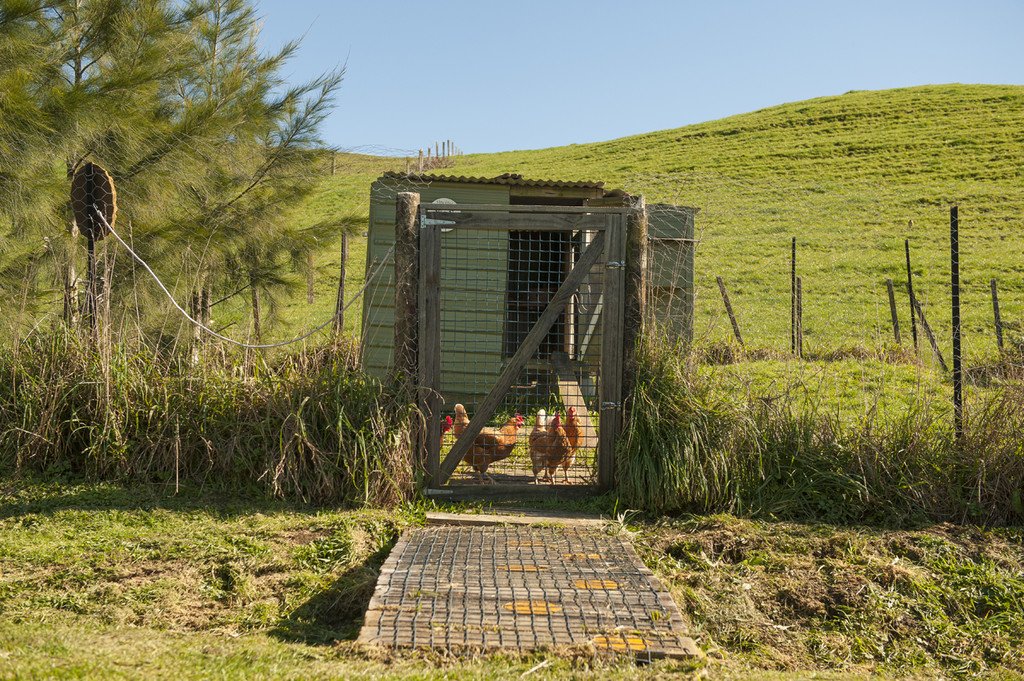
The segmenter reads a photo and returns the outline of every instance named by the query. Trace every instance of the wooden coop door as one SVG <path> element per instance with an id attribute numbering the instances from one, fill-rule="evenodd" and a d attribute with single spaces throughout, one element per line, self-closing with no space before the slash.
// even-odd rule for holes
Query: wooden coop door
<path id="1" fill-rule="evenodd" d="M 421 259 L 420 396 L 428 425 L 423 457 L 432 488 L 458 488 L 468 494 L 548 490 L 549 486 L 595 490 L 611 486 L 612 453 L 621 418 L 621 392 L 625 210 L 608 208 L 456 205 L 421 207 Z M 452 417 L 454 429 L 442 434 L 442 419 Z"/>

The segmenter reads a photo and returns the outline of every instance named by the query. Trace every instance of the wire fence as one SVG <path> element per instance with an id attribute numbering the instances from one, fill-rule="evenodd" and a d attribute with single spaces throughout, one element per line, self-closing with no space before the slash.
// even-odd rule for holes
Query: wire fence
<path id="1" fill-rule="evenodd" d="M 953 326 L 950 281 L 949 207 L 959 207 L 963 360 L 968 387 L 988 386 L 1020 370 L 1024 346 L 1023 200 L 971 180 L 943 183 L 795 183 L 780 177 L 771 183 L 696 173 L 629 177 L 621 183 L 629 193 L 646 195 L 649 204 L 692 206 L 696 211 L 692 244 L 659 245 L 661 256 L 651 258 L 651 298 L 652 321 L 667 337 L 683 338 L 699 363 L 715 366 L 743 356 L 747 382 L 761 381 L 759 360 L 787 362 L 799 353 L 805 364 L 786 366 L 805 375 L 823 363 L 858 362 L 858 369 L 844 379 L 858 389 L 877 384 L 885 363 L 942 372 L 940 358 L 951 366 Z M 269 255 L 261 296 L 253 296 L 246 280 L 221 278 L 211 287 L 200 276 L 207 253 L 218 248 L 216 232 L 196 228 L 168 252 L 169 236 L 138 227 L 145 217 L 136 207 L 145 200 L 128 186 L 117 198 L 120 213 L 112 225 L 116 237 L 95 242 L 97 302 L 118 334 L 133 326 L 139 335 L 163 344 L 189 342 L 194 320 L 231 343 L 270 347 L 327 327 L 337 312 L 339 268 L 343 260 L 335 245 Z M 67 316 L 72 293 L 82 300 L 89 277 L 83 262 L 72 257 L 77 244 L 58 249 L 55 237 L 44 242 L 44 258 L 26 259 L 25 272 L 32 277 L 22 293 L 21 310 L 10 318 L 20 330 L 35 328 L 47 317 Z M 359 235 L 360 216 L 341 227 L 354 233 L 345 266 L 345 335 L 361 338 L 363 301 L 357 296 L 389 296 L 389 287 L 365 287 L 367 274 L 388 278 L 387 264 L 378 252 L 367 263 L 365 239 Z M 306 228 L 327 212 L 320 195 L 295 224 Z M 507 259 L 507 266 L 525 271 L 542 266 L 526 249 L 521 265 Z M 271 312 L 281 321 L 272 327 L 265 317 L 261 334 L 254 333 L 255 316 Z M 357 216 L 368 211 L 368 197 L 350 201 L 346 211 Z M 687 247 L 696 249 L 692 281 L 683 275 Z M 511 348 L 517 327 L 512 319 L 501 342 Z M 139 261 L 146 261 L 163 286 L 153 284 Z M 920 310 L 915 312 L 908 293 L 911 286 Z M 936 339 L 933 348 L 923 323 Z M 273 225 L 254 225 L 254 233 Z"/>
<path id="2" fill-rule="evenodd" d="M 956 208 L 958 225 L 959 321 L 963 384 L 968 405 L 982 403 L 1008 383 L 1019 386 L 1024 378 L 1024 271 L 1020 264 L 1024 246 L 1024 196 L 1000 194 L 982 182 L 800 184 L 780 178 L 771 184 L 695 173 L 630 178 L 625 189 L 653 199 L 697 208 L 691 358 L 714 377 L 723 395 L 769 403 L 788 399 L 853 420 L 884 410 L 905 412 L 925 403 L 945 410 L 951 406 L 954 340 L 951 233 L 951 209 Z M 677 275 L 660 273 L 651 277 L 665 279 Z M 681 295 L 672 304 L 685 305 Z"/>
<path id="3" fill-rule="evenodd" d="M 903 344 L 909 343 L 911 323 L 906 248 L 909 243 L 911 282 L 926 318 L 945 352 L 949 354 L 952 324 L 950 281 L 950 206 L 959 206 L 965 356 L 978 363 L 999 357 L 998 334 L 1003 333 L 1003 350 L 1019 349 L 1024 341 L 1024 281 L 1019 255 L 1024 251 L 1023 214 L 1021 203 L 994 199 L 982 203 L 976 195 L 958 199 L 964 187 L 935 185 L 906 188 L 901 185 L 788 186 L 781 182 L 767 188 L 758 183 L 695 175 L 655 177 L 631 180 L 629 190 L 698 207 L 697 239 L 695 344 L 701 345 L 735 338 L 716 278 L 723 278 L 746 346 L 792 353 L 793 272 L 802 280 L 804 342 L 810 356 L 848 347 L 880 347 L 896 344 L 886 281 L 893 281 Z M 1001 320 L 998 327 L 993 314 L 992 281 L 996 282 Z"/>

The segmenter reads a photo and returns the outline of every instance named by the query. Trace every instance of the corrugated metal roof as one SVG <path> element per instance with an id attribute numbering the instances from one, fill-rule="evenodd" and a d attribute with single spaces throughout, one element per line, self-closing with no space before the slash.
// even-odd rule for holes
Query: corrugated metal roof
<path id="1" fill-rule="evenodd" d="M 519 174 L 508 173 L 492 178 L 474 177 L 420 173 L 411 173 L 407 174 L 392 171 L 384 173 L 383 177 L 427 183 L 432 182 L 442 182 L 472 184 L 489 184 L 517 186 L 561 188 L 576 188 L 603 189 L 604 182 L 540 180 L 530 180 Z"/>

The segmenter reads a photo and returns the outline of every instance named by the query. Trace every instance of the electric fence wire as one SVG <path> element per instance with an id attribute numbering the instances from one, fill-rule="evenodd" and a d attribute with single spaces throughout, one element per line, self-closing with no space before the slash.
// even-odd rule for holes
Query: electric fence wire
<path id="1" fill-rule="evenodd" d="M 281 347 L 300 342 L 319 332 L 331 324 L 353 304 L 356 300 L 360 298 L 389 260 L 396 246 L 391 246 L 377 266 L 367 279 L 360 291 L 340 310 L 325 322 L 303 335 L 293 339 L 271 344 L 249 344 L 229 338 L 211 329 L 192 317 L 174 298 L 171 293 L 152 269 L 121 237 L 111 226 L 96 207 L 91 206 L 106 228 L 128 252 L 132 257 L 146 269 L 173 305 L 189 322 L 213 336 L 224 341 L 246 349 L 268 349 Z"/>

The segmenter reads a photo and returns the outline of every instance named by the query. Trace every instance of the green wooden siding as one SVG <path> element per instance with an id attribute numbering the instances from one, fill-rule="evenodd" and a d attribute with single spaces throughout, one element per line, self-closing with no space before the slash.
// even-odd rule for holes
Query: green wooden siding
<path id="1" fill-rule="evenodd" d="M 502 342 L 505 319 L 508 249 L 508 232 L 503 231 L 463 229 L 442 233 L 441 260 L 441 393 L 448 406 L 458 402 L 474 404 L 489 392 L 502 370 Z"/>
<path id="2" fill-rule="evenodd" d="M 441 308 L 442 396 L 449 407 L 456 402 L 474 403 L 488 392 L 501 371 L 508 244 L 508 232 L 464 229 L 442 233 Z M 372 184 L 367 259 L 367 272 L 383 257 L 394 242 L 395 198 L 399 191 L 419 192 L 421 205 L 428 204 L 439 198 L 447 198 L 459 203 L 505 205 L 509 203 L 509 187 L 505 185 L 478 185 L 437 182 L 423 184 L 388 179 Z M 364 302 L 363 366 L 370 375 L 381 377 L 386 375 L 393 363 L 394 319 L 394 269 L 390 266 L 375 285 L 368 288 Z"/>

